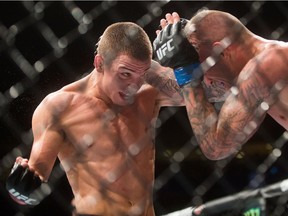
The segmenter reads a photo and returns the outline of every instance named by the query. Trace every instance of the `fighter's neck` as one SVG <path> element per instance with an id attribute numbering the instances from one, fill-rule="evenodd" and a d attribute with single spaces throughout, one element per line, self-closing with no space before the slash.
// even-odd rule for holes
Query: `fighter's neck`
<path id="1" fill-rule="evenodd" d="M 117 105 L 112 102 L 112 101 L 103 89 L 102 83 L 101 80 L 101 74 L 98 73 L 96 69 L 94 69 L 89 76 L 90 76 L 88 82 L 88 93 L 89 95 L 98 99 L 104 102 L 107 106 L 109 108 L 115 112 L 115 113 L 119 113 L 124 108 L 122 107 Z"/>

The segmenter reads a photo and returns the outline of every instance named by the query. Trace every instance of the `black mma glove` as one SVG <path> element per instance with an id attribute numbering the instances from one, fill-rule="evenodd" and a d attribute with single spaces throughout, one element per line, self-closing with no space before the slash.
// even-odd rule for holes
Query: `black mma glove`
<path id="1" fill-rule="evenodd" d="M 181 87 L 193 81 L 198 81 L 202 76 L 199 65 L 199 57 L 197 52 L 184 35 L 182 30 L 188 22 L 186 19 L 181 18 L 179 22 L 173 24 L 169 24 L 163 29 L 162 29 L 153 42 L 153 44 L 155 59 L 158 62 L 163 66 L 173 68 L 176 79 L 179 86 Z"/>
<path id="2" fill-rule="evenodd" d="M 8 191 L 10 195 L 18 204 L 25 205 L 35 205 L 39 204 L 40 201 L 39 196 L 32 192 L 34 192 L 39 188 L 42 183 L 41 179 L 37 176 L 36 176 L 34 172 L 30 171 L 27 166 L 27 168 L 25 168 L 19 164 L 15 163 L 14 167 L 13 167 L 11 172 L 7 179 L 6 184 L 6 188 Z"/>

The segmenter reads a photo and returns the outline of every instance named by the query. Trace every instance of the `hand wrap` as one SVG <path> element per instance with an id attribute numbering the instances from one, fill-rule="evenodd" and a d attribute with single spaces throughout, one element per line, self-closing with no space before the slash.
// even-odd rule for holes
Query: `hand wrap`
<path id="1" fill-rule="evenodd" d="M 153 42 L 154 54 L 155 60 L 163 66 L 173 68 L 176 79 L 180 87 L 181 87 L 194 80 L 198 80 L 202 77 L 199 65 L 199 58 L 198 54 L 193 46 L 192 46 L 184 35 L 182 30 L 188 22 L 186 19 L 180 19 L 180 21 L 176 23 L 172 24 L 168 24 L 164 29 L 162 29 Z M 198 71 L 196 75 L 194 71 Z"/>
<path id="2" fill-rule="evenodd" d="M 38 188 L 39 188 L 42 183 L 41 179 L 37 176 L 36 176 L 34 172 L 30 171 L 29 168 L 25 168 L 19 164 L 15 164 L 10 174 L 7 179 L 6 184 L 6 188 L 8 191 L 10 195 L 18 204 L 25 205 L 35 205 L 39 204 L 40 200 L 39 199 L 33 192 Z"/>

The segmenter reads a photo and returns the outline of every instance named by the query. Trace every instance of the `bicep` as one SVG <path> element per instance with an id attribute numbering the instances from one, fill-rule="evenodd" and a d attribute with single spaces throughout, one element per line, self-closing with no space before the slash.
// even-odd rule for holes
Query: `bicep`
<path id="1" fill-rule="evenodd" d="M 42 106 L 38 107 L 34 113 L 32 121 L 32 128 L 34 139 L 32 148 L 29 160 L 29 165 L 41 176 L 46 180 L 49 176 L 53 167 L 58 154 L 60 150 L 61 144 L 63 141 L 63 136 L 58 126 L 57 122 L 55 122 L 55 117 L 51 113 L 45 106 L 41 105 Z"/>

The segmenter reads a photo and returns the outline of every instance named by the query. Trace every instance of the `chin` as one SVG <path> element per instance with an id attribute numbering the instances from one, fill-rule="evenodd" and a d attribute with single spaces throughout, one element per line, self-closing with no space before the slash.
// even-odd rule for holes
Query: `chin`
<path id="1" fill-rule="evenodd" d="M 122 107 L 130 105 L 132 103 L 129 103 L 129 101 L 117 99 L 118 100 L 113 100 L 112 103 L 113 105 Z"/>
<path id="2" fill-rule="evenodd" d="M 133 96 L 128 96 L 130 97 L 124 96 L 120 94 L 117 98 L 115 98 L 114 102 L 113 100 L 114 104 L 115 104 L 119 106 L 125 106 L 132 105 L 134 103 L 135 99 L 135 97 Z"/>
<path id="3" fill-rule="evenodd" d="M 134 98 L 130 97 L 130 98 L 119 101 L 120 102 L 116 105 L 123 106 L 128 106 L 133 104 L 134 102 Z"/>

